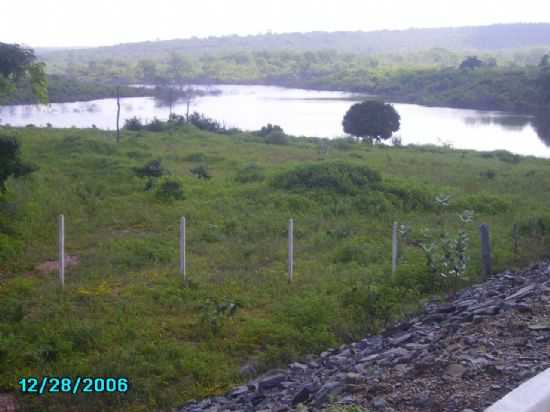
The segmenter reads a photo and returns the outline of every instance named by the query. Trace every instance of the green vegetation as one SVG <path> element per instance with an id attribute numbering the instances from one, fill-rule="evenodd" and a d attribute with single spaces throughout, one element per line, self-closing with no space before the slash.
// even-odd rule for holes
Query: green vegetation
<path id="1" fill-rule="evenodd" d="M 389 139 L 393 133 L 398 131 L 400 127 L 400 117 L 393 105 L 374 100 L 369 100 L 361 103 L 354 104 L 345 115 L 343 121 L 343 128 L 345 133 L 361 138 L 365 141 L 370 142 L 378 142 Z"/>
<path id="2" fill-rule="evenodd" d="M 119 145 L 113 135 L 101 130 L 0 129 L 0 136 L 16 137 L 21 146 L 21 161 L 39 166 L 33 174 L 8 179 L 0 208 L 0 392 L 17 393 L 17 381 L 20 376 L 127 376 L 131 384 L 128 394 L 18 397 L 23 411 L 131 411 L 170 410 L 189 399 L 219 393 L 246 379 L 244 370 L 261 371 L 376 331 L 415 308 L 433 293 L 442 295 L 479 278 L 479 223 L 491 226 L 496 271 L 530 262 L 549 253 L 550 203 L 550 170 L 547 160 L 515 156 L 505 152 L 478 153 L 431 146 L 392 147 L 289 137 L 286 145 L 269 144 L 258 134 L 214 134 L 182 122 L 161 123 L 161 131 L 124 131 Z M 461 275 L 447 280 L 429 270 L 424 251 L 412 243 L 423 238 L 425 228 L 437 236 L 442 226 L 452 242 L 459 234 L 469 247 L 457 246 L 453 259 Z M 67 254 L 80 262 L 67 268 L 65 291 L 60 291 L 51 262 L 56 259 L 56 216 L 65 214 Z M 187 216 L 189 284 L 184 285 L 177 271 L 178 222 L 181 216 Z M 394 220 L 408 227 L 408 243 L 403 246 L 397 273 L 391 277 L 391 227 Z M 286 224 L 290 217 L 295 219 L 295 278 L 289 286 L 286 275 Z M 465 225 L 457 217 L 466 209 L 474 210 L 473 223 Z M 210 179 L 197 178 L 191 171 L 203 166 Z M 439 207 L 435 200 L 441 194 L 449 195 L 447 207 Z M 321 145 L 331 146 L 320 158 Z"/>
<path id="3" fill-rule="evenodd" d="M 127 60 L 169 58 L 173 52 L 190 56 L 197 56 L 229 52 L 262 52 L 266 50 L 300 52 L 327 50 L 333 50 L 344 53 L 355 53 L 368 55 L 384 53 L 397 54 L 404 52 L 419 52 L 432 49 L 444 49 L 468 52 L 501 52 L 506 51 L 514 58 L 519 49 L 529 61 L 532 56 L 526 49 L 542 48 L 550 46 L 550 23 L 539 24 L 500 24 L 488 26 L 425 29 L 391 30 L 364 32 L 323 32 L 268 34 L 249 36 L 237 36 L 211 37 L 204 39 L 196 38 L 164 41 L 142 42 L 90 49 L 72 50 L 40 50 L 40 56 L 52 62 L 86 63 L 90 61 L 104 61 L 115 57 Z"/>
<path id="4" fill-rule="evenodd" d="M 548 105 L 546 77 L 542 76 L 544 67 L 539 64 L 544 55 L 544 50 L 537 51 L 527 64 L 520 64 L 483 54 L 469 59 L 464 55 L 439 49 L 404 55 L 370 55 L 350 54 L 329 50 L 300 52 L 284 51 L 228 52 L 224 54 L 193 56 L 174 54 L 170 57 L 153 60 L 125 60 L 121 57 L 117 60 L 99 61 L 58 65 L 54 62 L 49 62 L 48 71 L 62 73 L 69 77 L 97 83 L 114 82 L 181 85 L 187 83 L 265 84 L 316 89 L 344 90 L 377 95 L 387 100 L 442 106 L 527 112 L 535 111 L 542 105 Z"/>
<path id="5" fill-rule="evenodd" d="M 39 101 L 45 103 L 48 101 L 47 88 L 47 83 L 44 64 L 36 62 L 36 57 L 32 49 L 25 48 L 15 44 L 8 44 L 0 42 L 0 103 L 7 97 L 8 97 L 17 90 L 17 82 L 23 79 L 27 79 L 34 95 L 36 96 Z"/>
<path id="6" fill-rule="evenodd" d="M 104 84 L 104 82 L 83 81 L 63 75 L 47 75 L 47 85 L 48 101 L 51 103 L 57 103 L 92 100 L 117 97 L 117 87 L 111 84 Z M 8 104 L 32 104 L 37 102 L 37 98 L 33 92 L 30 83 L 23 79 L 18 82 L 17 90 L 8 97 L 4 102 Z M 125 86 L 121 86 L 119 90 L 121 97 L 136 97 L 149 96 L 153 95 L 154 90 Z"/>

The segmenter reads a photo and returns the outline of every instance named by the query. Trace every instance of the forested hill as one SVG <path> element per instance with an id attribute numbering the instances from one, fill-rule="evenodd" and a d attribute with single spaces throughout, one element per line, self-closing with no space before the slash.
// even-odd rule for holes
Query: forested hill
<path id="1" fill-rule="evenodd" d="M 233 36 L 183 39 L 122 44 L 114 46 L 71 50 L 37 49 L 38 53 L 47 60 L 66 57 L 68 54 L 77 60 L 116 58 L 157 58 L 175 52 L 192 55 L 213 54 L 224 52 L 247 51 L 268 51 L 285 50 L 298 51 L 335 50 L 347 53 L 359 53 L 363 54 L 408 52 L 436 48 L 442 48 L 458 51 L 499 51 L 512 49 L 550 46 L 550 23 L 533 23 L 531 24 L 502 24 L 486 26 L 450 28 L 412 29 L 407 30 L 359 32 L 321 32 L 255 35 L 251 36 Z"/>

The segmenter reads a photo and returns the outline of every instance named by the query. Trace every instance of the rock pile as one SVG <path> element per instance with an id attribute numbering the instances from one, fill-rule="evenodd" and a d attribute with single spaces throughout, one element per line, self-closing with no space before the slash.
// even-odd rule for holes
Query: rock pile
<path id="1" fill-rule="evenodd" d="M 370 336 L 358 342 L 332 349 L 289 365 L 288 369 L 272 371 L 222 396 L 191 402 L 180 408 L 179 412 L 264 411 L 282 412 L 295 410 L 301 403 L 310 411 L 323 410 L 329 403 L 360 405 L 369 410 L 395 412 L 445 411 L 450 412 L 480 412 L 523 382 L 550 366 L 550 263 L 539 263 L 519 273 L 504 272 L 483 283 L 464 290 L 447 303 L 430 302 L 423 312 L 401 323 L 379 336 Z"/>

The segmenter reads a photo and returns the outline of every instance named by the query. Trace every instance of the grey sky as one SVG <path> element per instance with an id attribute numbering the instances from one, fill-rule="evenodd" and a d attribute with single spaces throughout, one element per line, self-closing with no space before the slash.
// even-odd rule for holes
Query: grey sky
<path id="1" fill-rule="evenodd" d="M 414 27 L 436 27 L 474 25 L 513 22 L 550 22 L 550 2 L 543 0 L 371 0 L 274 0 L 268 1 L 258 0 L 87 0 L 21 0 L 7 2 L 2 7 L 2 22 L 0 26 L 0 41 L 23 43 L 34 47 L 53 46 L 94 46 L 148 40 L 215 36 L 233 34 L 241 35 L 274 32 L 357 30 L 402 29 Z"/>

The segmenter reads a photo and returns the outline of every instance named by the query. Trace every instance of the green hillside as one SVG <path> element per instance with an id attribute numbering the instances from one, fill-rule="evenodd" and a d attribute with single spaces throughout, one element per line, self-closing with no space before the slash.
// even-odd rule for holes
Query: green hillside
<path id="1" fill-rule="evenodd" d="M 0 392 L 17 393 L 20 376 L 125 376 L 131 381 L 128 394 L 17 396 L 23 411 L 136 411 L 169 410 L 192 398 L 218 393 L 254 374 L 297 358 L 371 333 L 411 310 L 429 296 L 444 294 L 479 278 L 479 223 L 490 224 L 496 271 L 543 257 L 548 251 L 550 167 L 547 160 L 515 156 L 506 152 L 483 153 L 434 147 L 391 147 L 311 139 L 271 140 L 272 144 L 253 134 L 211 134 L 186 125 L 172 125 L 160 132 L 124 132 L 119 145 L 111 134 L 100 130 L 0 129 L 1 137 L 16 136 L 22 145 L 23 160 L 39 168 L 29 176 L 9 180 L 0 211 Z M 474 211 L 474 221 L 464 225 L 470 243 L 466 255 L 470 260 L 465 277 L 445 279 L 428 263 L 419 243 L 441 242 L 441 232 L 447 233 L 451 250 L 461 224 L 458 217 L 466 208 Z M 62 212 L 65 216 L 66 252 L 76 264 L 67 268 L 65 291 L 60 291 L 55 272 L 57 218 Z M 182 215 L 188 218 L 188 285 L 184 285 L 177 269 L 178 222 Z M 391 230 L 394 220 L 410 226 L 410 234 L 403 240 L 397 274 L 391 275 Z M 287 219 L 295 218 L 295 271 L 293 284 L 287 284 Z M 136 171 L 157 158 L 168 175 L 151 181 L 137 176 Z M 444 193 L 451 196 L 447 207 L 433 200 Z M 512 225 L 517 224 L 517 236 L 512 237 Z"/>
<path id="2" fill-rule="evenodd" d="M 280 51 L 285 50 L 299 52 L 307 51 L 334 50 L 345 53 L 367 54 L 412 52 L 436 48 L 441 48 L 457 51 L 497 51 L 550 46 L 550 22 L 537 24 L 502 24 L 487 26 L 374 31 L 368 32 L 316 32 L 214 37 L 141 42 L 94 48 L 64 50 L 46 49 L 37 51 L 47 59 L 55 59 L 61 56 L 69 56 L 75 60 L 133 59 L 166 57 L 173 52 L 196 56 L 244 51 Z"/>

